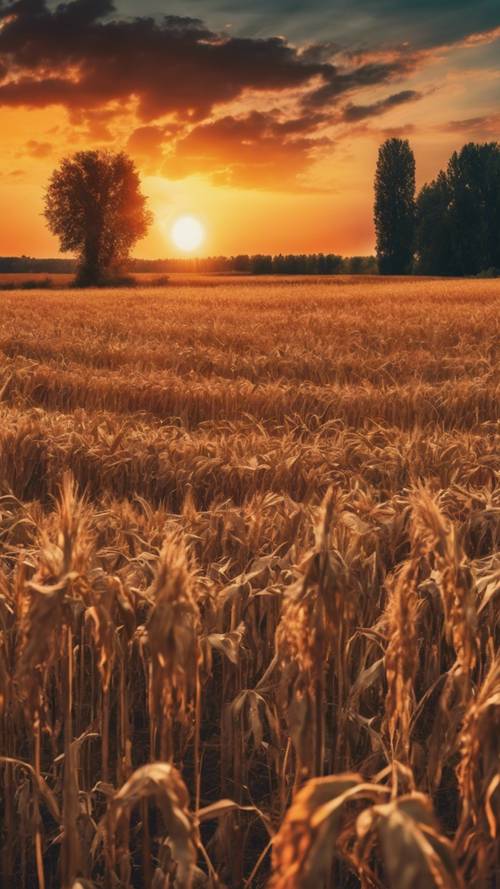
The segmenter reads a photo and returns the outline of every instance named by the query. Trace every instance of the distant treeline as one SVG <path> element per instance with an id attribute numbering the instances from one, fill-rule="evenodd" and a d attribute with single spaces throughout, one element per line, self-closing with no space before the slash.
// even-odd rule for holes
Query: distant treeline
<path id="1" fill-rule="evenodd" d="M 131 272 L 197 272 L 234 273 L 254 275 L 279 274 L 296 275 L 330 275 L 353 274 L 373 274 L 377 272 L 376 258 L 372 256 L 343 257 L 338 254 L 256 254 L 252 255 L 244 254 L 229 257 L 218 256 L 196 259 L 177 258 L 162 260 L 132 260 L 128 267 Z"/>
<path id="2" fill-rule="evenodd" d="M 36 258 L 23 255 L 19 257 L 0 257 L 0 273 L 5 274 L 32 273 L 73 274 L 76 267 L 76 260 L 66 259 Z"/>
<path id="3" fill-rule="evenodd" d="M 300 275 L 377 274 L 377 264 L 374 256 L 365 256 L 343 257 L 338 254 L 258 254 L 252 255 L 242 254 L 228 257 L 220 256 L 201 258 L 175 258 L 150 260 L 132 259 L 125 264 L 124 271 L 131 273 L 143 273 L 160 274 L 180 272 L 197 273 L 235 273 L 253 275 L 275 274 Z M 65 259 L 39 259 L 26 256 L 19 257 L 0 257 L 0 273 L 17 273 L 74 274 L 78 261 Z"/>

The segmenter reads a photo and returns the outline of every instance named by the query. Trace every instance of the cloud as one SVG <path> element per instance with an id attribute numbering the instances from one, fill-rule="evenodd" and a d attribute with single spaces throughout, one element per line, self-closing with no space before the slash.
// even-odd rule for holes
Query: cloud
<path id="1" fill-rule="evenodd" d="M 359 132 L 362 122 L 421 96 L 415 89 L 401 89 L 378 101 L 362 101 L 363 91 L 397 82 L 452 46 L 474 47 L 489 43 L 500 35 L 489 0 L 476 0 L 473 13 L 467 0 L 457 0 L 463 20 L 455 25 L 449 0 L 442 0 L 439 15 L 432 15 L 432 0 L 363 0 L 355 4 L 342 0 L 312 0 L 310 5 L 291 0 L 255 0 L 244 13 L 228 0 L 170 0 L 171 14 L 159 18 L 147 14 L 149 0 L 141 0 L 142 15 L 138 17 L 136 0 L 119 0 L 118 9 L 111 0 L 0 0 L 0 106 L 42 108 L 53 105 L 66 108 L 75 141 L 97 143 L 115 141 L 125 145 L 145 170 L 178 177 L 200 172 L 219 182 L 267 188 L 299 186 L 316 157 L 333 149 L 329 127 L 344 123 L 340 131 Z M 260 20 L 263 28 L 286 20 L 292 33 L 296 23 L 324 18 L 313 40 L 304 35 L 294 43 L 255 28 L 252 37 L 221 27 L 221 17 L 227 13 L 241 23 Z M 186 7 L 215 16 L 217 27 L 211 28 L 195 15 L 185 15 Z M 425 29 L 404 26 L 403 6 L 410 22 L 423 22 L 422 7 L 426 8 Z M 31 153 L 39 157 L 50 150 L 34 140 Z"/>
<path id="2" fill-rule="evenodd" d="M 332 40 L 307 44 L 301 51 L 301 56 L 302 60 L 317 63 L 326 63 L 331 61 L 334 56 L 342 50 L 341 45 L 333 42 Z"/>
<path id="3" fill-rule="evenodd" d="M 403 53 L 388 60 L 353 63 L 340 67 L 331 61 L 337 45 L 329 41 L 297 47 L 280 37 L 255 38 L 232 36 L 209 29 L 199 18 L 168 15 L 159 20 L 150 17 L 118 18 L 111 0 L 74 0 L 50 8 L 45 0 L 16 0 L 0 8 L 0 64 L 5 72 L 0 84 L 0 105 L 41 107 L 57 104 L 73 109 L 96 109 L 114 102 L 136 101 L 141 120 L 147 124 L 171 113 L 192 121 L 207 119 L 214 109 L 249 94 L 299 90 L 304 94 L 304 106 L 321 109 L 336 102 L 340 96 L 362 88 L 381 84 L 404 74 L 414 66 L 414 57 Z"/>
<path id="4" fill-rule="evenodd" d="M 158 173 L 169 150 L 175 144 L 175 140 L 184 128 L 174 124 L 161 126 L 152 124 L 138 127 L 131 132 L 126 143 L 126 149 L 146 172 L 153 174 Z"/>
<path id="5" fill-rule="evenodd" d="M 162 153 L 165 136 L 165 128 L 153 125 L 149 125 L 140 127 L 134 130 L 129 137 L 127 144 L 127 150 L 136 155 L 143 157 L 150 157 Z"/>
<path id="6" fill-rule="evenodd" d="M 0 9 L 3 25 L 0 31 L 0 63 L 9 68 L 10 73 L 0 86 L 0 104 L 44 107 L 50 104 L 87 108 L 97 107 L 115 100 L 137 99 L 140 118 L 147 122 L 172 112 L 194 119 L 203 119 L 216 106 L 238 98 L 246 91 L 277 91 L 306 86 L 311 79 L 328 73 L 328 65 L 302 58 L 298 50 L 279 37 L 260 39 L 224 36 L 210 30 L 198 19 L 168 15 L 158 22 L 154 18 L 108 19 L 114 8 L 108 0 L 74 0 L 50 10 L 45 0 L 18 0 Z"/>
<path id="7" fill-rule="evenodd" d="M 342 121 L 349 123 L 354 123 L 369 118 L 381 115 L 400 105 L 422 98 L 422 93 L 414 90 L 404 90 L 389 96 L 383 99 L 368 105 L 361 105 L 349 104 L 344 107 L 342 114 Z"/>
<path id="8" fill-rule="evenodd" d="M 43 159 L 49 156 L 52 152 L 53 147 L 51 143 L 42 141 L 30 140 L 26 144 L 26 149 L 25 153 L 34 158 Z"/>
<path id="9" fill-rule="evenodd" d="M 88 109 L 77 107 L 68 109 L 71 125 L 79 129 L 79 135 L 87 138 L 93 142 L 110 142 L 114 140 L 114 135 L 111 128 L 112 124 L 120 112 L 120 107 L 92 108 Z"/>
<path id="10" fill-rule="evenodd" d="M 385 139 L 392 138 L 406 138 L 417 131 L 417 127 L 413 124 L 406 124 L 399 126 L 392 127 L 381 129 L 378 133 L 379 138 Z"/>
<path id="11" fill-rule="evenodd" d="M 471 49 L 490 46 L 500 39 L 500 26 L 496 26 L 487 30 L 481 31 L 473 31 L 452 39 L 450 34 L 443 42 L 436 41 L 420 47 L 416 41 L 405 41 L 393 44 L 386 42 L 369 46 L 364 45 L 345 48 L 338 57 L 357 65 L 400 63 L 403 69 L 409 72 L 429 62 L 437 61 L 454 52 L 466 49 Z"/>
<path id="12" fill-rule="evenodd" d="M 363 88 L 375 86 L 406 74 L 414 67 L 414 60 L 403 57 L 387 62 L 369 62 L 349 70 L 339 69 L 335 66 L 331 65 L 324 76 L 324 83 L 316 89 L 304 96 L 303 106 L 320 108 L 336 102 L 343 94 Z"/>
<path id="13" fill-rule="evenodd" d="M 438 128 L 440 131 L 454 133 L 468 134 L 472 137 L 477 138 L 478 136 L 489 137 L 500 139 L 500 112 L 494 112 L 494 113 L 457 120 L 453 120 L 449 121 Z"/>
<path id="14" fill-rule="evenodd" d="M 216 182 L 246 187 L 258 185 L 278 190 L 286 187 L 306 173 L 318 150 L 331 145 L 331 140 L 325 137 L 312 138 L 305 135 L 321 123 L 322 117 L 301 117 L 289 120 L 282 120 L 277 111 L 265 113 L 254 111 L 247 115 L 237 117 L 229 115 L 212 122 L 198 125 L 185 137 L 178 141 L 173 152 L 165 161 L 164 172 L 171 178 L 182 177 L 190 173 L 208 173 Z"/>
<path id="15" fill-rule="evenodd" d="M 456 41 L 455 45 L 461 48 L 467 48 L 491 44 L 500 38 L 500 25 L 487 30 L 475 32 L 466 35 L 461 39 Z"/>

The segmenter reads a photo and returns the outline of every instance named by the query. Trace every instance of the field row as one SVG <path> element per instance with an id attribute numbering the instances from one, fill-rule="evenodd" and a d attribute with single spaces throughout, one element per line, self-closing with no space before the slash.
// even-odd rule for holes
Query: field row
<path id="1" fill-rule="evenodd" d="M 490 341 L 484 340 L 480 345 L 462 340 L 445 355 L 438 355 L 428 344 L 419 346 L 410 351 L 398 341 L 387 346 L 380 354 L 366 351 L 366 347 L 348 340 L 322 342 L 320 354 L 316 352 L 318 345 L 305 345 L 300 349 L 294 344 L 269 345 L 268 350 L 262 342 L 258 353 L 256 346 L 241 353 L 233 344 L 184 344 L 175 339 L 175 349 L 166 349 L 163 342 L 140 342 L 100 340 L 93 338 L 92 342 L 85 344 L 80 336 L 74 340 L 62 339 L 21 338 L 18 334 L 0 340 L 0 353 L 7 367 L 13 358 L 16 366 L 29 365 L 30 361 L 51 366 L 59 371 L 69 366 L 81 366 L 85 372 L 121 371 L 133 374 L 159 372 L 173 374 L 248 380 L 252 382 L 280 381 L 302 383 L 348 385 L 365 383 L 385 386 L 396 383 L 436 383 L 474 377 L 480 379 L 495 372 L 497 365 L 498 337 L 493 333 Z"/>
<path id="2" fill-rule="evenodd" d="M 287 496 L 298 502 L 318 501 L 332 483 L 348 490 L 360 485 L 370 488 L 377 503 L 425 479 L 441 490 L 454 485 L 494 490 L 498 480 L 498 430 L 493 422 L 465 434 L 459 429 L 403 429 L 374 423 L 364 429 L 348 428 L 338 421 L 322 424 L 313 431 L 303 422 L 268 431 L 249 416 L 246 422 L 206 423 L 193 431 L 180 426 L 148 422 L 143 418 L 96 413 L 63 414 L 3 407 L 0 411 L 0 474 L 4 485 L 22 500 L 41 499 L 56 493 L 64 472 L 70 470 L 86 492 L 95 499 L 103 490 L 121 496 L 140 495 L 155 504 L 165 503 L 173 512 L 179 512 L 189 490 L 199 506 L 207 510 L 213 503 L 227 498 L 238 504 L 254 494 L 269 491 Z"/>
<path id="3" fill-rule="evenodd" d="M 79 408 L 124 414 L 144 412 L 162 420 L 177 421 L 189 430 L 207 421 L 235 420 L 245 415 L 251 415 L 257 423 L 282 424 L 289 418 L 300 417 L 306 427 L 311 423 L 316 427 L 331 420 L 339 420 L 347 426 L 361 427 L 366 419 L 405 428 L 423 427 L 436 424 L 448 428 L 470 428 L 486 422 L 500 420 L 500 379 L 497 374 L 436 384 L 412 383 L 375 386 L 370 384 L 317 386 L 311 383 L 262 382 L 256 385 L 247 380 L 176 375 L 168 372 L 144 374 L 120 370 L 104 372 L 74 367 L 66 369 L 36 363 L 19 367 L 15 364 L 0 367 L 0 390 L 4 401 L 13 404 L 37 405 L 49 411 L 71 412 Z"/>

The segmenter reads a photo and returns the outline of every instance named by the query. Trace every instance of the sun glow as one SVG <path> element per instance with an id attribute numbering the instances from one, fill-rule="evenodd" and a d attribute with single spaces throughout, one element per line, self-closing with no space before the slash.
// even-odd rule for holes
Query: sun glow
<path id="1" fill-rule="evenodd" d="M 203 226 L 199 220 L 191 216 L 182 216 L 176 220 L 171 230 L 171 236 L 174 243 L 178 249 L 186 252 L 190 252 L 199 248 L 205 239 L 205 231 Z"/>

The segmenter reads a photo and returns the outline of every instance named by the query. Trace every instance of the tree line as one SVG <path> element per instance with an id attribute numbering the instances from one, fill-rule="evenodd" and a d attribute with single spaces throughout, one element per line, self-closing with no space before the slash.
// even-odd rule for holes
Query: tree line
<path id="1" fill-rule="evenodd" d="M 377 274 L 377 262 L 375 256 L 356 256 L 346 257 L 336 254 L 315 253 L 311 254 L 243 254 L 227 256 L 221 255 L 202 257 L 155 259 L 127 259 L 120 265 L 119 274 L 131 275 L 144 273 L 161 275 L 171 273 L 206 273 L 262 275 L 272 274 L 301 275 L 338 275 Z M 78 272 L 78 259 L 37 258 L 24 255 L 19 257 L 11 256 L 0 257 L 0 274 L 30 273 L 59 274 L 74 274 Z"/>
<path id="2" fill-rule="evenodd" d="M 147 272 L 153 273 L 172 272 L 202 272 L 230 273 L 254 275 L 274 275 L 278 274 L 297 275 L 377 274 L 377 264 L 375 256 L 359 256 L 345 257 L 334 253 L 294 254 L 267 254 L 259 253 L 226 256 L 218 256 L 183 258 L 175 258 L 156 260 L 131 260 L 127 267 L 132 273 Z"/>
<path id="3" fill-rule="evenodd" d="M 415 274 L 454 276 L 469 276 L 500 273 L 500 145 L 496 142 L 467 144 L 452 154 L 445 170 L 441 170 L 433 181 L 424 185 L 417 196 L 415 184 L 415 158 L 408 140 L 392 138 L 385 141 L 379 150 L 375 179 L 375 195 L 374 218 L 377 242 L 375 247 L 380 274 Z"/>

